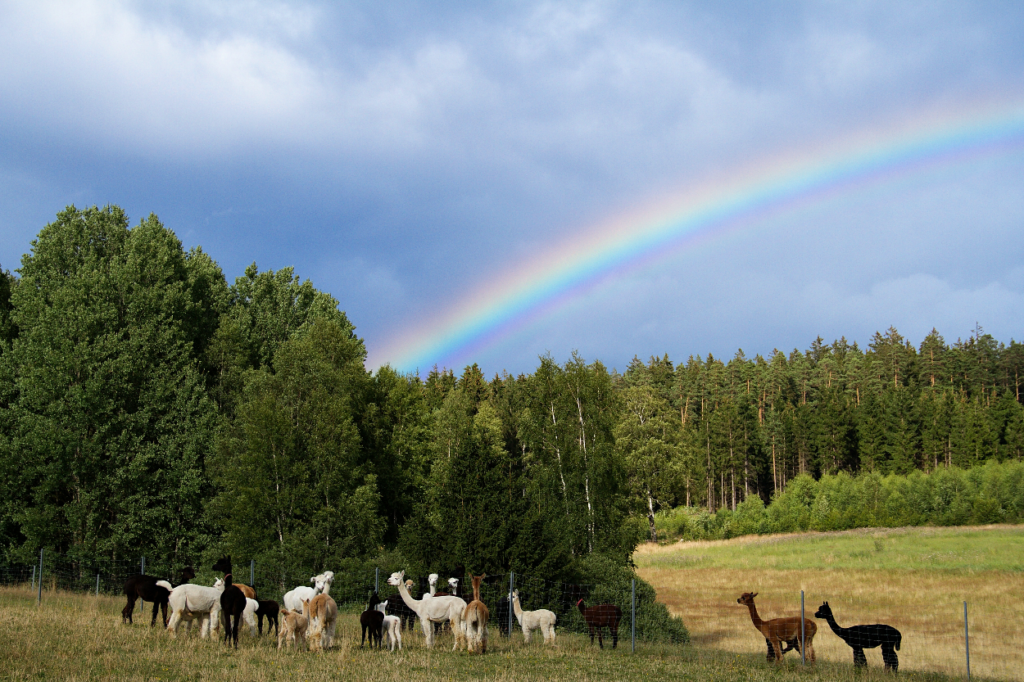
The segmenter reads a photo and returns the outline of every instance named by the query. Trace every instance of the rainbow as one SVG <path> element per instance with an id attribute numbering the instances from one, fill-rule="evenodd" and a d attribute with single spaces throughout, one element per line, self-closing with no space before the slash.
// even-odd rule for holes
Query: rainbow
<path id="1" fill-rule="evenodd" d="M 433 366 L 454 367 L 609 278 L 640 268 L 679 250 L 735 229 L 749 229 L 771 216 L 901 176 L 990 154 L 1011 152 L 1024 146 L 1024 102 L 978 110 L 920 116 L 909 124 L 858 134 L 800 154 L 774 158 L 731 172 L 723 178 L 692 187 L 588 231 L 484 284 L 429 324 L 409 327 L 390 345 L 373 354 L 401 371 L 418 371 Z"/>

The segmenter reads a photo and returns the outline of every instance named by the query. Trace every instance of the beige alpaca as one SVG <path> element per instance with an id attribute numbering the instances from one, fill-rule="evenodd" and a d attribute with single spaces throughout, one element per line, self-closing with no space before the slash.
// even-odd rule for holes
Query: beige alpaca
<path id="1" fill-rule="evenodd" d="M 523 611 L 520 604 L 518 589 L 512 592 L 512 600 L 515 615 L 522 628 L 525 642 L 530 643 L 532 630 L 541 629 L 545 644 L 553 644 L 555 639 L 555 632 L 556 614 L 546 609 L 540 609 L 533 611 Z"/>
<path id="2" fill-rule="evenodd" d="M 467 646 L 468 651 L 472 653 L 486 653 L 488 635 L 487 630 L 487 624 L 489 617 L 489 611 L 487 607 L 480 599 L 480 582 L 487 576 L 485 574 L 478 576 L 472 576 L 474 599 L 465 608 L 462 615 L 463 626 L 466 632 Z"/>
<path id="3" fill-rule="evenodd" d="M 309 600 L 302 600 L 303 608 L 303 613 L 299 613 L 285 608 L 280 610 L 281 621 L 280 630 L 278 636 L 278 649 L 280 650 L 285 640 L 291 645 L 296 644 L 297 638 L 305 641 L 309 620 Z"/>
<path id="4" fill-rule="evenodd" d="M 433 641 L 434 629 L 431 623 L 441 623 L 451 620 L 452 630 L 455 636 L 454 650 L 458 649 L 464 638 L 464 630 L 461 625 L 461 616 L 466 606 L 466 602 L 462 598 L 451 596 L 438 596 L 417 600 L 412 597 L 404 579 L 404 571 L 392 573 L 388 580 L 388 584 L 397 587 L 404 603 L 419 617 L 421 626 L 425 634 L 425 643 L 427 648 L 433 648 Z"/>
<path id="5" fill-rule="evenodd" d="M 327 594 L 319 594 L 309 603 L 309 623 L 307 637 L 309 641 L 310 650 L 327 649 L 331 648 L 334 636 L 337 618 L 337 606 L 335 600 Z"/>

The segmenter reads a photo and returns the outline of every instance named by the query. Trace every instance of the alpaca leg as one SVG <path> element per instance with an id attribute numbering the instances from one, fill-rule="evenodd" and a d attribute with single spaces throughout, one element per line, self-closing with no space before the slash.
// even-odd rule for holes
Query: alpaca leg
<path id="1" fill-rule="evenodd" d="M 815 653 L 812 642 L 812 638 L 808 638 L 805 642 L 807 659 L 812 663 L 816 661 Z"/>
<path id="2" fill-rule="evenodd" d="M 122 612 L 123 623 L 126 620 L 128 624 L 133 624 L 133 614 L 137 598 L 137 595 L 127 595 L 127 603 Z"/>
<path id="3" fill-rule="evenodd" d="M 781 641 L 778 639 L 772 639 L 771 642 L 774 658 L 775 663 L 781 663 L 782 659 L 782 650 Z"/>
<path id="4" fill-rule="evenodd" d="M 169 621 L 166 627 L 170 631 L 172 639 L 176 639 L 177 629 L 178 625 L 180 621 L 181 617 L 180 611 L 174 611 L 171 616 Z"/>
<path id="5" fill-rule="evenodd" d="M 853 658 L 855 667 L 867 667 L 867 660 L 863 648 L 859 647 L 853 647 Z"/>
<path id="6" fill-rule="evenodd" d="M 618 627 L 616 624 L 616 626 L 611 632 L 613 640 L 613 649 L 617 648 L 618 634 Z"/>
<path id="7" fill-rule="evenodd" d="M 599 627 L 595 629 L 597 629 L 597 635 L 599 646 L 602 650 L 603 648 L 603 628 Z"/>
<path id="8" fill-rule="evenodd" d="M 882 653 L 885 664 L 885 668 L 888 670 L 892 670 L 894 673 L 898 671 L 898 656 L 892 643 L 882 643 Z"/>
<path id="9" fill-rule="evenodd" d="M 770 663 L 775 661 L 775 653 L 774 648 L 770 640 L 765 639 L 767 647 L 766 661 Z"/>
<path id="10" fill-rule="evenodd" d="M 531 630 L 524 624 L 522 627 L 524 638 L 524 643 L 529 645 L 531 638 Z"/>

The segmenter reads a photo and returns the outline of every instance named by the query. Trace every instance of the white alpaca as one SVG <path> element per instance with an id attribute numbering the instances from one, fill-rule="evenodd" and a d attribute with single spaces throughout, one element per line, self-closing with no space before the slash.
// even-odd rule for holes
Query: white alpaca
<path id="1" fill-rule="evenodd" d="M 334 573 L 331 571 L 327 571 L 319 575 L 311 577 L 310 582 L 314 583 L 314 587 L 300 586 L 295 588 L 284 595 L 284 608 L 288 608 L 289 610 L 301 612 L 303 600 L 311 601 L 318 594 L 328 594 L 334 578 Z"/>
<path id="2" fill-rule="evenodd" d="M 388 604 L 388 600 L 384 600 L 374 608 L 384 614 L 383 630 L 387 633 L 390 647 L 390 651 L 394 651 L 396 642 L 400 651 L 402 647 L 401 630 L 401 619 L 396 616 L 386 614 L 386 609 Z M 424 598 L 429 598 L 431 595 L 424 595 Z"/>
<path id="3" fill-rule="evenodd" d="M 282 648 L 283 643 L 287 642 L 289 646 L 298 644 L 298 640 L 305 641 L 308 627 L 309 601 L 305 600 L 303 603 L 303 612 L 293 611 L 286 608 L 281 609 L 280 613 L 281 619 L 281 625 L 278 634 L 278 650 Z"/>
<path id="4" fill-rule="evenodd" d="M 428 576 L 429 594 L 422 595 L 422 598 L 432 597 L 436 594 L 439 575 L 435 573 L 433 573 Z"/>
<path id="5" fill-rule="evenodd" d="M 309 604 L 309 619 L 307 637 L 311 651 L 331 648 L 334 637 L 338 612 L 335 600 L 327 594 L 319 594 Z"/>
<path id="6" fill-rule="evenodd" d="M 557 617 L 555 613 L 545 609 L 541 609 L 533 611 L 523 611 L 520 604 L 518 589 L 512 592 L 512 601 L 515 615 L 522 628 L 525 642 L 529 643 L 531 639 L 531 630 L 541 629 L 545 644 L 553 644 L 555 637 L 555 625 Z"/>
<path id="7" fill-rule="evenodd" d="M 192 584 L 184 584 L 174 588 L 171 592 L 168 603 L 173 612 L 167 626 L 172 638 L 176 638 L 177 629 L 182 620 L 188 622 L 191 629 L 191 621 L 198 619 L 201 627 L 200 634 L 203 639 L 219 629 L 220 611 L 220 598 L 223 592 L 223 581 L 220 579 L 220 587 L 209 587 Z"/>
<path id="8" fill-rule="evenodd" d="M 433 628 L 430 623 L 442 623 L 450 620 L 455 638 L 454 650 L 464 643 L 464 635 L 461 625 L 461 615 L 466 606 L 466 602 L 459 597 L 447 596 L 442 597 L 438 596 L 419 600 L 413 599 L 403 581 L 404 571 L 392 573 L 387 581 L 389 585 L 396 586 L 405 604 L 420 618 L 420 622 L 425 635 L 427 649 L 433 647 Z"/>

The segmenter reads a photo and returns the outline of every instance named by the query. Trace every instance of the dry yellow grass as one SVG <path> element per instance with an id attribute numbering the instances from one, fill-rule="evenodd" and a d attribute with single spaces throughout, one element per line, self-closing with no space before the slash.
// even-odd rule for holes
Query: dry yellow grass
<path id="1" fill-rule="evenodd" d="M 735 602 L 741 592 L 758 592 L 757 607 L 762 619 L 799 614 L 801 589 L 805 592 L 806 616 L 811 617 L 822 601 L 829 600 L 840 626 L 880 622 L 898 627 L 903 636 L 900 658 L 900 671 L 918 670 L 960 675 L 965 673 L 963 601 L 969 602 L 972 675 L 1024 681 L 1024 573 L 999 570 L 871 570 L 843 568 L 842 534 L 833 534 L 823 546 L 822 567 L 804 570 L 775 570 L 768 556 L 761 567 L 728 568 L 729 560 L 715 561 L 717 550 L 728 556 L 758 543 L 788 544 L 780 539 L 749 538 L 713 543 L 682 543 L 666 547 L 646 547 L 636 556 L 640 575 L 657 589 L 659 600 L 667 604 L 672 613 L 683 617 L 696 645 L 743 653 L 766 652 L 765 640 L 755 631 L 746 608 Z M 818 660 L 852 664 L 852 650 L 821 619 L 814 644 Z M 879 649 L 866 651 L 870 667 L 883 666 Z M 667 558 L 674 559 L 674 566 L 658 566 Z M 809 542 L 812 538 L 790 538 L 790 542 Z M 687 567 L 687 557 L 694 557 L 692 567 Z"/>

